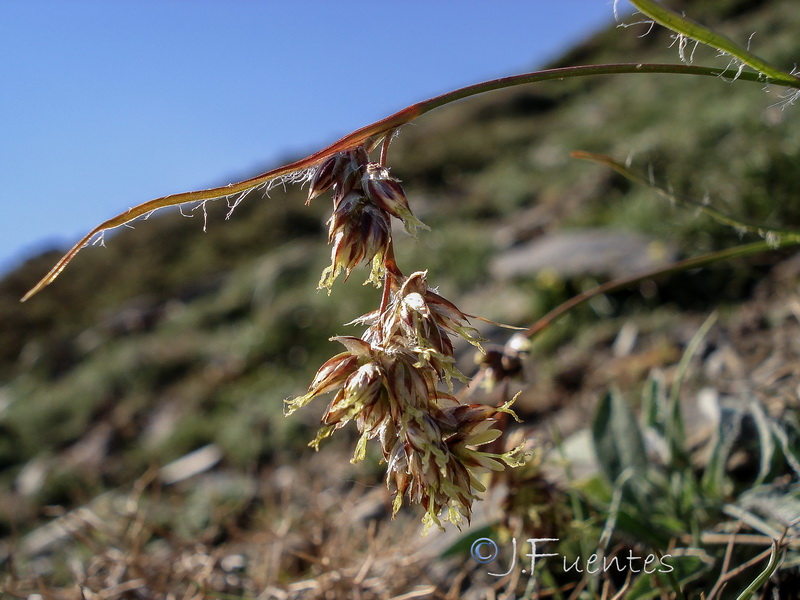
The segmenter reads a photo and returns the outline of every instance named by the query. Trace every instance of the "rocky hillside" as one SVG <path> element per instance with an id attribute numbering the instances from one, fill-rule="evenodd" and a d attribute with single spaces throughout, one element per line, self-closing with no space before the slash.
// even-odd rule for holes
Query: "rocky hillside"
<path id="1" fill-rule="evenodd" d="M 489 588 L 465 550 L 441 554 L 456 538 L 428 544 L 425 565 L 411 560 L 420 549 L 415 506 L 390 522 L 376 455 L 356 467 L 348 463 L 354 432 L 339 434 L 316 455 L 308 448 L 323 405 L 284 419 L 282 399 L 304 391 L 318 366 L 338 350 L 328 337 L 359 332 L 345 323 L 376 307 L 381 292 L 361 285 L 366 271 L 335 287 L 331 296 L 314 290 L 330 255 L 325 243 L 326 196 L 305 207 L 303 189 L 252 193 L 226 222 L 224 201 L 209 205 L 208 227 L 174 213 L 156 216 L 108 237 L 105 248 L 84 250 L 56 283 L 24 305 L 18 299 L 58 259 L 59 251 L 32 258 L 0 282 L 0 532 L 0 557 L 12 592 L 39 580 L 56 597 L 74 597 L 76 580 L 95 593 L 141 579 L 147 588 L 250 598 L 270 588 L 277 597 L 349 597 L 333 580 L 359 586 L 362 598 L 384 598 L 421 588 L 442 599 Z M 676 205 L 600 166 L 570 158 L 573 149 L 606 154 L 630 164 L 676 194 L 712 204 L 730 215 L 785 228 L 800 228 L 800 120 L 776 90 L 745 82 L 660 75 L 620 75 L 594 79 L 558 81 L 493 93 L 437 110 L 401 132 L 390 152 L 391 173 L 401 179 L 417 216 L 432 228 L 416 241 L 399 233 L 398 262 L 405 272 L 427 269 L 429 281 L 467 312 L 523 328 L 574 294 L 602 282 L 743 242 L 740 232 Z M 643 282 L 580 307 L 535 339 L 517 407 L 525 425 L 512 435 L 546 444 L 586 431 L 599 398 L 613 387 L 635 400 L 657 372 L 670 382 L 695 333 L 710 313 L 719 315 L 689 372 L 683 402 L 695 405 L 700 388 L 717 400 L 745 395 L 765 401 L 764 416 L 782 422 L 796 409 L 799 266 L 789 250 L 761 254 Z M 800 57 L 800 5 L 790 0 L 684 1 L 682 10 L 740 42 L 752 37 L 753 51 L 775 64 L 790 69 Z M 568 494 L 564 474 L 537 475 L 502 483 L 530 502 L 519 514 L 508 498 L 486 505 L 506 511 L 505 518 L 486 517 L 483 524 L 566 533 L 577 514 L 551 514 L 540 506 L 586 502 Z M 640 25 L 602 31 L 556 61 L 557 66 L 607 62 L 678 62 L 669 34 Z M 789 429 L 782 454 L 759 483 L 780 481 L 794 491 Z M 696 416 L 690 433 L 699 437 L 691 455 L 698 477 L 709 467 L 703 437 L 714 424 Z M 725 59 L 699 47 L 694 63 L 724 67 Z M 484 322 L 479 328 L 494 342 L 505 343 L 511 333 Z M 396 549 L 368 569 L 364 557 L 387 543 Z M 709 587 L 721 575 L 718 563 L 694 578 Z M 750 455 L 743 455 L 737 481 L 752 483 Z M 790 513 L 798 507 L 792 491 L 782 506 Z M 623 535 L 625 548 L 644 543 Z M 472 354 L 464 350 L 464 370 L 470 369 Z"/>

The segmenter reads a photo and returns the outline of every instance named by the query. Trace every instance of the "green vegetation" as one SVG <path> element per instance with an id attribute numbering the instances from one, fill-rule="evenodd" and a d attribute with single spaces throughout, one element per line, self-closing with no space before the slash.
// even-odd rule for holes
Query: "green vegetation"
<path id="1" fill-rule="evenodd" d="M 531 450 L 527 465 L 492 475 L 485 502 L 476 503 L 472 527 L 419 537 L 417 507 L 403 508 L 394 521 L 376 450 L 357 466 L 349 463 L 357 434 L 347 427 L 315 453 L 305 446 L 318 426 L 321 406 L 283 418 L 283 398 L 303 394 L 316 368 L 339 349 L 329 337 L 362 333 L 342 324 L 374 308 L 380 293 L 361 285 L 361 271 L 328 295 L 313 292 L 331 251 L 323 245 L 325 201 L 304 205 L 304 190 L 251 192 L 227 223 L 224 203 L 210 203 L 207 234 L 196 220 L 165 213 L 109 238 L 105 250 L 85 250 L 58 281 L 23 306 L 17 300 L 57 258 L 52 253 L 33 259 L 0 282 L 0 376 L 1 588 L 13 597 L 45 592 L 54 598 L 106 597 L 292 598 L 486 597 L 612 597 L 622 589 L 630 598 L 737 598 L 792 594 L 797 587 L 800 451 L 798 433 L 798 265 L 789 249 L 766 251 L 686 272 L 667 274 L 597 296 L 537 335 L 520 379 L 509 381 L 523 425 L 508 423 L 502 443 Z M 603 256 L 637 233 L 654 254 L 652 267 L 761 239 L 676 203 L 604 166 L 570 158 L 576 149 L 625 160 L 673 196 L 707 202 L 729 216 L 783 229 L 800 228 L 797 199 L 800 122 L 780 96 L 784 88 L 704 77 L 621 74 L 550 82 L 493 92 L 434 112 L 402 132 L 391 148 L 392 174 L 402 179 L 413 210 L 433 231 L 397 241 L 397 261 L 405 271 L 429 268 L 429 279 L 466 312 L 525 327 L 573 295 L 621 275 L 619 257 Z M 800 8 L 792 1 L 686 3 L 685 12 L 735 41 L 748 40 L 772 65 L 791 66 L 799 54 Z M 620 61 L 675 62 L 668 31 L 643 27 L 604 31 L 558 60 L 557 66 Z M 602 231 L 609 241 L 569 263 L 536 264 L 536 252 L 560 235 Z M 592 557 L 652 557 L 673 571 L 647 573 L 618 568 L 596 574 L 562 568 Z M 559 538 L 538 548 L 561 556 L 538 560 L 535 578 L 524 572 L 531 538 Z M 497 543 L 498 561 L 480 564 L 469 551 L 481 537 Z M 728 60 L 700 47 L 694 63 L 725 68 Z M 511 334 L 487 323 L 475 323 L 491 341 L 503 343 Z M 501 275 L 498 265 L 520 250 L 524 267 Z M 475 388 L 469 400 L 496 404 L 502 393 Z M 472 371 L 472 350 L 457 348 L 461 370 Z M 518 562 L 507 577 L 491 576 L 507 570 L 514 539 Z"/>

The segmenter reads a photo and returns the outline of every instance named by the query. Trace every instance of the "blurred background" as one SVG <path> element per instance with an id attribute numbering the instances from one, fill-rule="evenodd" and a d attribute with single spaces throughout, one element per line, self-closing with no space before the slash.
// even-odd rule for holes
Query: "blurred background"
<path id="1" fill-rule="evenodd" d="M 331 252 L 325 244 L 329 197 L 304 205 L 305 189 L 250 193 L 227 221 L 225 200 L 208 204 L 207 232 L 202 212 L 165 211 L 106 237 L 106 247 L 83 250 L 57 281 L 23 305 L 18 300 L 72 244 L 95 225 L 129 207 L 160 195 L 227 184 L 301 157 L 407 105 L 460 86 L 538 68 L 596 63 L 680 61 L 672 36 L 619 9 L 628 28 L 616 26 L 612 4 L 603 0 L 428 3 L 0 2 L 0 67 L 6 84 L 0 98 L 0 187 L 7 213 L 0 226 L 0 590 L 13 597 L 78 598 L 376 598 L 515 598 L 531 591 L 521 570 L 499 581 L 468 554 L 474 538 L 559 537 L 562 555 L 584 554 L 603 537 L 610 552 L 643 556 L 680 547 L 700 548 L 675 575 L 690 597 L 719 581 L 732 531 L 755 536 L 731 550 L 731 566 L 766 560 L 771 539 L 786 531 L 791 552 L 769 584 L 776 594 L 797 589 L 800 446 L 797 425 L 800 354 L 800 264 L 790 248 L 651 279 L 595 298 L 537 336 L 508 392 L 522 391 L 514 407 L 523 423 L 510 423 L 498 445 L 526 444 L 532 454 L 527 466 L 492 476 L 471 526 L 420 537 L 420 506 L 404 507 L 394 520 L 377 449 L 369 446 L 366 461 L 350 464 L 356 432 L 344 427 L 316 452 L 308 448 L 326 404 L 323 398 L 285 419 L 282 400 L 304 393 L 318 367 L 341 349 L 329 337 L 362 333 L 346 323 L 377 307 L 381 292 L 362 284 L 366 269 L 335 285 L 331 296 L 315 289 Z M 761 239 L 717 223 L 603 167 L 570 158 L 574 149 L 608 154 L 679 196 L 706 202 L 735 217 L 784 228 L 800 228 L 800 121 L 780 89 L 746 82 L 658 75 L 631 75 L 556 81 L 483 95 L 436 110 L 401 130 L 388 158 L 418 217 L 432 228 L 415 240 L 396 230 L 398 266 L 406 273 L 427 269 L 429 283 L 466 312 L 523 328 L 582 290 L 679 260 Z M 799 57 L 800 6 L 793 0 L 685 0 L 671 4 L 788 70 Z M 542 567 L 542 584 L 561 593 L 619 591 L 625 578 L 593 578 Z M 637 458 L 637 480 L 655 482 L 645 493 L 620 487 L 599 446 Z M 665 414 L 682 416 L 687 431 L 672 459 L 665 458 Z M 641 574 L 637 584 L 644 597 L 674 598 L 671 583 Z M 513 332 L 476 320 L 490 347 L 501 349 Z M 459 366 L 469 376 L 480 372 L 473 348 L 457 343 Z M 694 62 L 724 68 L 728 59 L 700 47 Z M 623 499 L 615 529 L 606 534 L 612 496 Z M 469 402 L 497 403 L 499 393 L 476 388 Z M 755 576 L 746 570 L 728 589 L 740 592 Z M 695 336 L 712 313 L 717 320 L 698 340 Z"/>
<path id="2" fill-rule="evenodd" d="M 423 99 L 475 82 L 531 70 L 558 55 L 575 41 L 614 19 L 610 1 L 582 0 L 566 3 L 508 1 L 498 11 L 479 1 L 430 3 L 416 0 L 402 4 L 350 1 L 345 10 L 330 3 L 222 2 L 81 2 L 77 4 L 34 0 L 30 2 L 0 1 L 0 73 L 7 84 L 0 100 L 0 153 L 2 201 L 14 211 L 0 223 L 0 272 L 6 272 L 33 252 L 71 245 L 96 224 L 152 197 L 229 183 L 287 158 L 315 151 L 347 133 Z"/>

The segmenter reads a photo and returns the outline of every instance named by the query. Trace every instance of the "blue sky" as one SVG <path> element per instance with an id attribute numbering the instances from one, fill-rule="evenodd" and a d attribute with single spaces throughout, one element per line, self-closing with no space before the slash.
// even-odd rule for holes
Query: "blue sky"
<path id="1" fill-rule="evenodd" d="M 0 0 L 0 74 L 4 83 L 0 103 L 0 187 L 5 214 L 0 220 L 0 272 L 4 272 L 32 253 L 56 247 L 66 249 L 96 224 L 155 196 L 224 184 L 253 174 L 253 170 L 317 150 L 354 129 L 384 117 L 412 103 L 470 83 L 535 69 L 596 29 L 613 21 L 612 0 L 378 1 L 306 1 L 110 0 L 80 1 Z"/>

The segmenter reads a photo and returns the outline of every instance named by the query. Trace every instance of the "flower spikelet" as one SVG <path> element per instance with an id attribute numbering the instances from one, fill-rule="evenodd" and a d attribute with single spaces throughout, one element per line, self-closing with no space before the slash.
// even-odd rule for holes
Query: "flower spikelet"
<path id="1" fill-rule="evenodd" d="M 337 206 L 329 221 L 329 240 L 332 244 L 331 259 L 332 264 L 323 271 L 318 287 L 330 290 L 336 278 L 344 270 L 347 278 L 355 267 L 362 262 L 369 262 L 373 265 L 368 281 L 379 285 L 383 272 L 383 264 L 381 259 L 385 256 L 391 239 L 389 217 L 356 192 L 350 192 Z"/>
<path id="2" fill-rule="evenodd" d="M 353 463 L 364 458 L 368 441 L 376 439 L 387 468 L 386 483 L 393 496 L 393 515 L 405 501 L 423 506 L 425 528 L 448 521 L 458 525 L 471 519 L 473 503 L 485 489 L 481 476 L 518 463 L 518 450 L 499 455 L 482 448 L 502 435 L 498 420 L 502 413 L 512 413 L 508 405 L 497 407 L 459 402 L 453 394 L 453 379 L 468 381 L 456 368 L 453 336 L 458 336 L 481 349 L 481 334 L 469 324 L 470 317 L 429 286 L 425 270 L 405 276 L 398 269 L 393 257 L 390 218 L 400 219 L 411 234 L 424 225 L 414 217 L 400 184 L 383 165 L 370 162 L 363 147 L 333 155 L 320 164 L 311 179 L 308 200 L 332 189 L 333 212 L 327 223 L 332 263 L 323 273 L 319 286 L 329 289 L 342 270 L 347 278 L 355 267 L 364 262 L 372 262 L 371 282 L 385 285 L 380 307 L 352 322 L 367 327 L 360 338 L 347 336 L 332 338 L 346 348 L 321 366 L 305 395 L 285 401 L 287 415 L 325 393 L 333 395 L 322 418 L 322 427 L 310 445 L 318 448 L 321 441 L 351 421 L 360 434 L 353 456 Z"/>
<path id="3" fill-rule="evenodd" d="M 417 228 L 429 230 L 429 227 L 416 218 L 412 212 L 399 180 L 391 176 L 387 168 L 377 163 L 370 163 L 365 167 L 362 179 L 362 188 L 373 203 L 389 214 L 402 221 L 406 230 L 410 235 L 415 236 Z"/>
<path id="4" fill-rule="evenodd" d="M 504 464 L 512 466 L 518 465 L 520 449 L 515 449 L 508 453 L 498 454 L 482 451 L 478 447 L 492 442 L 502 434 L 500 430 L 493 427 L 500 413 L 510 411 L 506 407 L 496 408 L 480 404 L 465 405 L 458 404 L 433 413 L 431 426 L 420 429 L 413 438 L 415 443 L 406 443 L 403 447 L 406 454 L 405 461 L 390 462 L 387 477 L 389 483 L 401 481 L 405 482 L 405 491 L 411 502 L 420 502 L 426 509 L 425 523 L 429 528 L 432 524 L 441 527 L 442 513 L 447 509 L 446 519 L 456 524 L 470 520 L 472 503 L 485 488 L 479 479 L 483 473 L 504 469 Z M 395 498 L 395 511 L 402 502 Z M 397 474 L 397 469 L 403 466 L 407 469 Z M 401 495 L 401 489 L 397 486 L 397 493 Z"/>
<path id="5" fill-rule="evenodd" d="M 407 199 L 398 181 L 390 176 L 387 168 L 379 164 L 370 162 L 366 151 L 362 146 L 352 150 L 335 154 L 324 161 L 317 167 L 311 179 L 307 203 L 321 194 L 331 190 L 334 210 L 328 221 L 329 241 L 332 245 L 331 265 L 323 271 L 318 287 L 330 290 L 337 277 L 344 271 L 347 277 L 358 264 L 364 262 L 371 264 L 371 272 L 367 281 L 379 287 L 384 270 L 384 261 L 391 242 L 391 216 L 400 219 L 408 232 L 414 235 L 417 228 L 428 228 L 412 214 Z"/>

